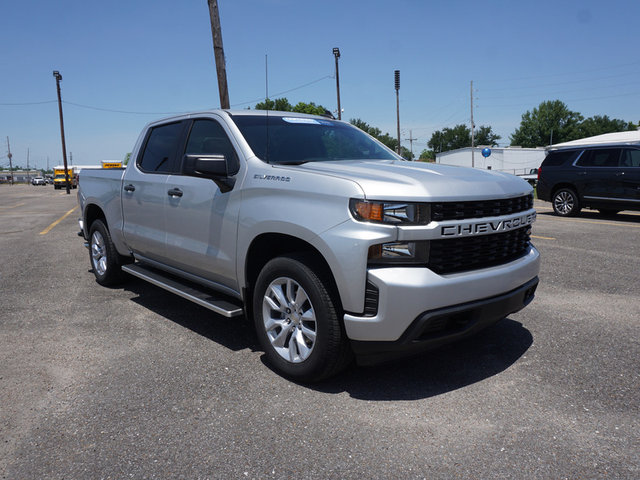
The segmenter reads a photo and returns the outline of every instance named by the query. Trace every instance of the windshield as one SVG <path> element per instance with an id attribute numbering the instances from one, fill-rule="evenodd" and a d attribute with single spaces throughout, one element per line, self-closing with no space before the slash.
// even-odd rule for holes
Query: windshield
<path id="1" fill-rule="evenodd" d="M 327 119 L 303 118 L 297 117 L 237 115 L 232 118 L 257 157 L 272 164 L 296 164 L 308 162 L 372 159 L 379 160 L 394 160 L 400 158 L 356 127 Z"/>

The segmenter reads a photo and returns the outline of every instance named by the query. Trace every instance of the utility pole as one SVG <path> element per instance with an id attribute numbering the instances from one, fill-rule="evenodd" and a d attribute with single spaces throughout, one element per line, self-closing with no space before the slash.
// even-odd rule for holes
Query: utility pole
<path id="1" fill-rule="evenodd" d="M 406 141 L 407 139 L 410 143 L 410 149 L 412 157 L 413 159 L 413 152 L 412 145 L 413 141 L 417 140 L 417 138 L 412 137 L 412 131 L 410 128 L 410 134 L 409 138 L 405 138 Z"/>
<path id="2" fill-rule="evenodd" d="M 475 127 L 473 117 L 473 80 L 470 83 L 470 102 L 471 112 L 470 116 L 471 126 L 471 148 L 472 168 L 476 167 L 475 166 L 474 157 L 474 151 L 475 131 Z"/>
<path id="3" fill-rule="evenodd" d="M 333 48 L 333 52 L 335 59 L 336 84 L 337 94 L 337 102 L 338 116 L 338 120 L 341 120 L 341 107 L 340 96 L 339 77 L 339 73 L 338 60 L 340 57 L 340 51 L 338 47 Z"/>
<path id="4" fill-rule="evenodd" d="M 30 174 L 29 159 L 29 155 L 30 151 L 28 147 L 27 156 L 27 182 L 30 183 Z"/>
<path id="5" fill-rule="evenodd" d="M 399 69 L 394 71 L 395 83 L 396 96 L 397 110 L 397 141 L 398 143 L 397 148 L 397 152 L 400 156 L 401 149 L 400 128 L 399 101 L 400 77 L 400 73 Z"/>
<path id="6" fill-rule="evenodd" d="M 219 14 L 217 0 L 208 0 L 209 9 L 214 51 L 215 62 L 216 66 L 220 101 L 221 109 L 229 109 L 230 105 L 227 81 L 225 60 Z"/>
<path id="7" fill-rule="evenodd" d="M 61 101 L 60 81 L 63 79 L 59 71 L 53 71 L 53 75 L 56 80 L 58 102 L 61 133 L 62 149 L 63 159 L 65 174 L 66 193 L 70 195 L 70 184 L 68 172 L 66 149 L 65 137 L 64 130 L 63 113 Z"/>
<path id="8" fill-rule="evenodd" d="M 9 138 L 7 135 L 7 141 L 8 155 L 10 166 L 10 178 L 11 176 L 10 184 L 13 185 L 14 183 L 13 171 L 12 162 L 12 154 L 10 149 L 10 145 Z"/>

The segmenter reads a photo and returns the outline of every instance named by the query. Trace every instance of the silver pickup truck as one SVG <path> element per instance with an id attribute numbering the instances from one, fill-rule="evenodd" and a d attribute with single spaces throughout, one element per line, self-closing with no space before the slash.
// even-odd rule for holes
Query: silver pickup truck
<path id="1" fill-rule="evenodd" d="M 510 174 L 405 161 L 376 140 L 346 122 L 290 112 L 202 111 L 150 123 L 141 133 L 126 169 L 88 170 L 81 177 L 78 198 L 82 213 L 80 224 L 97 282 L 112 286 L 132 274 L 228 317 L 243 317 L 252 321 L 269 363 L 283 375 L 301 381 L 316 381 L 335 374 L 355 359 L 364 364 L 432 348 L 469 335 L 523 308 L 533 299 L 538 280 L 539 254 L 529 241 L 536 216 L 530 184 Z"/>

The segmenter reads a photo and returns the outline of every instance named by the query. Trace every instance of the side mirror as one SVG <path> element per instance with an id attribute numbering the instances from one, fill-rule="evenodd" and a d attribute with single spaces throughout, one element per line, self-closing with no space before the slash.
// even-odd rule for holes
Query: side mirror
<path id="1" fill-rule="evenodd" d="M 185 154 L 183 161 L 183 174 L 214 179 L 225 178 L 228 176 L 227 165 L 227 161 L 223 155 Z"/>
<path id="2" fill-rule="evenodd" d="M 211 179 L 217 184 L 222 194 L 232 190 L 235 183 L 235 178 L 229 176 L 228 165 L 227 161 L 224 155 L 215 154 L 211 155 L 207 154 L 186 154 L 183 158 L 183 166 L 182 170 L 184 175 Z M 232 175 L 238 172 L 231 172 Z"/>

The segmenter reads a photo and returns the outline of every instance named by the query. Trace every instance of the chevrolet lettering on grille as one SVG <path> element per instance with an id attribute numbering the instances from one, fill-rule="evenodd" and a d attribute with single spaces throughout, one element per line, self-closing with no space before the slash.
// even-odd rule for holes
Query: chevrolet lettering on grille
<path id="1" fill-rule="evenodd" d="M 454 225 L 449 225 L 441 226 L 440 233 L 442 237 L 456 237 L 480 235 L 509 231 L 520 228 L 524 226 L 530 225 L 536 220 L 536 213 L 533 212 L 528 214 L 507 219 L 477 222 L 471 222 Z"/>

